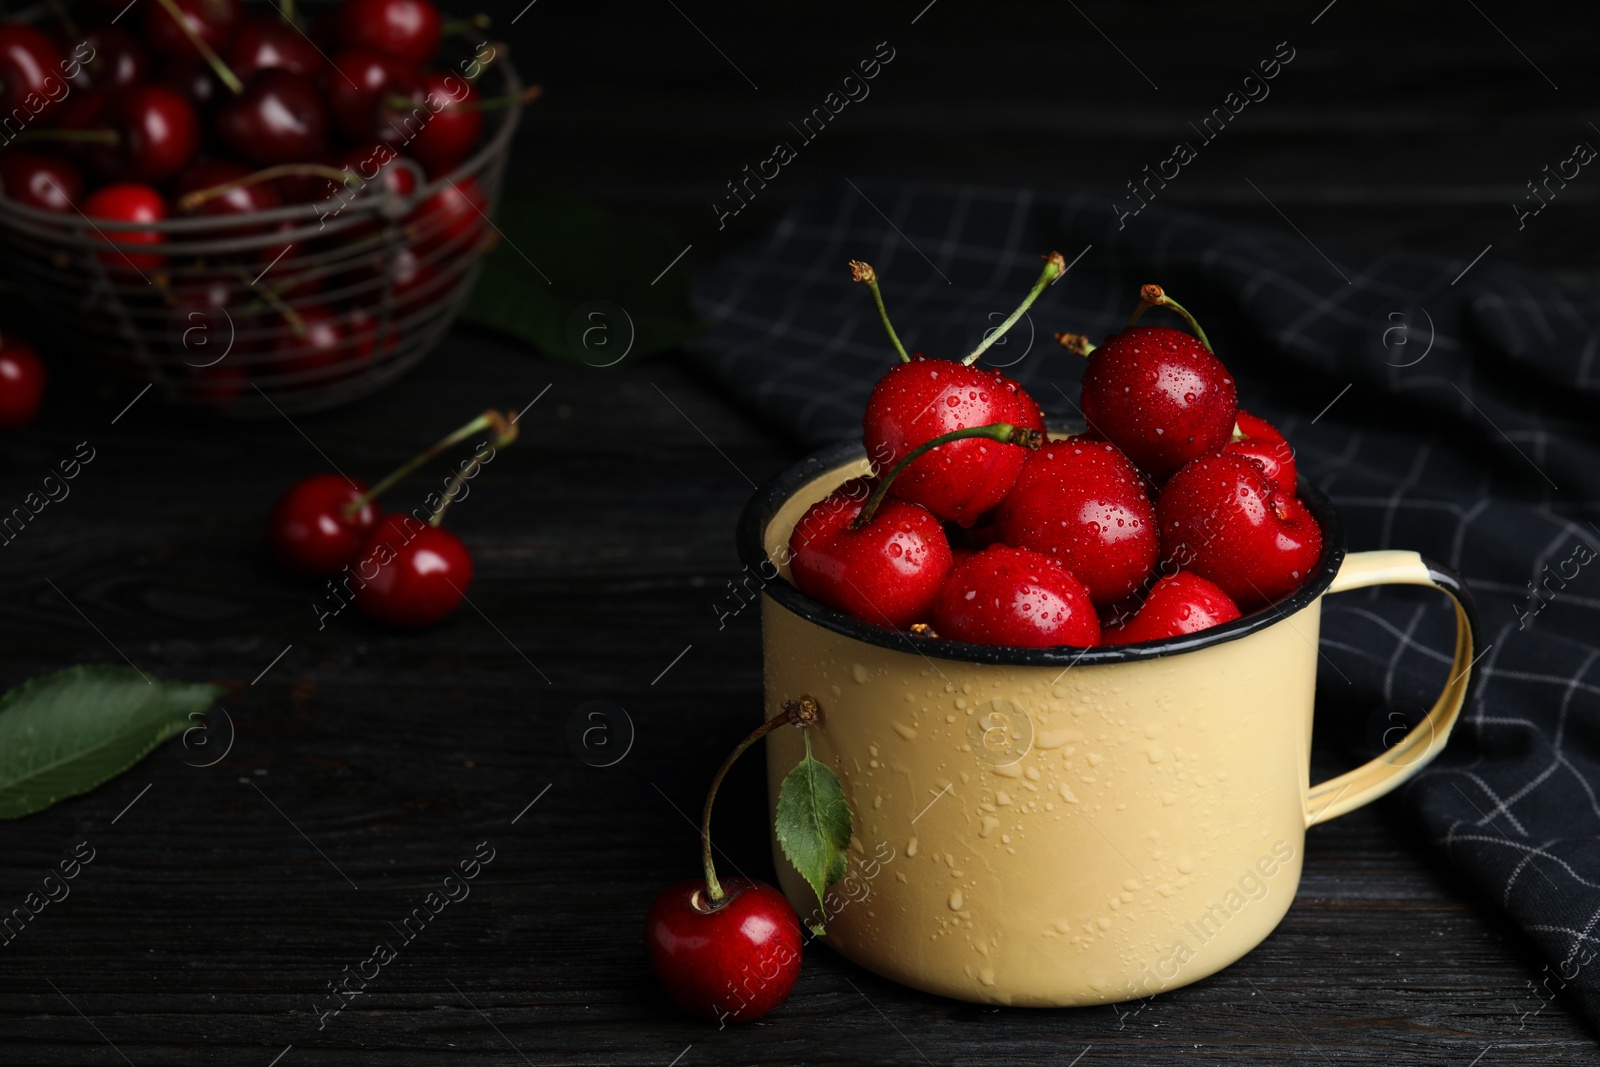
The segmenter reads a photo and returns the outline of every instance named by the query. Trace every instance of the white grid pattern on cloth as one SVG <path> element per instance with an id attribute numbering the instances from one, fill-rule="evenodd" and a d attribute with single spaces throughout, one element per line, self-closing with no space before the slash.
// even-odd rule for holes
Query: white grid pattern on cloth
<path id="1" fill-rule="evenodd" d="M 867 393 L 894 359 L 866 292 L 849 280 L 848 258 L 872 261 L 906 347 L 953 359 L 975 344 L 992 312 L 1012 308 L 1037 274 L 1039 253 L 1091 249 L 1030 313 L 1037 340 L 1026 358 L 1005 368 L 1056 416 L 1071 414 L 1082 364 L 1047 340 L 1052 330 L 1109 333 L 1125 323 L 1140 283 L 1158 281 L 1198 314 L 1237 378 L 1245 406 L 1283 428 L 1296 446 L 1302 474 L 1331 493 L 1354 549 L 1412 548 L 1457 568 L 1479 592 L 1488 649 L 1475 668 L 1475 694 L 1447 751 L 1399 795 L 1410 814 L 1479 890 L 1508 910 L 1554 964 L 1571 966 L 1600 920 L 1600 683 L 1588 676 L 1600 652 L 1600 560 L 1587 564 L 1519 629 L 1517 614 L 1546 564 L 1556 569 L 1578 543 L 1600 554 L 1600 447 L 1593 415 L 1600 392 L 1592 371 L 1600 341 L 1600 301 L 1569 295 L 1543 277 L 1485 258 L 1452 285 L 1467 261 L 1322 246 L 1351 280 L 1347 285 L 1299 235 L 1252 231 L 1151 207 L 1120 229 L 1108 201 L 1052 191 L 858 181 L 827 190 L 786 214 L 766 240 L 705 272 L 695 286 L 699 311 L 717 327 L 690 348 L 689 357 L 764 420 L 806 447 L 857 436 Z M 1354 726 L 1396 704 L 1428 705 L 1447 671 L 1453 625 L 1438 594 L 1393 588 L 1331 598 L 1324 608 L 1323 653 L 1349 686 L 1328 674 L 1319 686 L 1319 716 Z M 1378 346 L 1388 311 L 1425 307 L 1436 329 L 1426 359 L 1401 368 Z M 1599 961 L 1571 980 L 1586 1012 L 1600 1024 Z M 1310 420 L 1348 383 L 1352 388 L 1313 424 Z"/>

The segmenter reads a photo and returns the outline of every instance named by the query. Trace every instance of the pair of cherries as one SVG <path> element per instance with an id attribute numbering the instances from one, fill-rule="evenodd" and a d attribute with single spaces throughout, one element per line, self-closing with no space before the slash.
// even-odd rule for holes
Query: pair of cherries
<path id="1" fill-rule="evenodd" d="M 1321 531 L 1297 496 L 1293 451 L 1271 425 L 1238 409 L 1235 383 L 1192 316 L 1155 286 L 1145 286 L 1129 326 L 1096 348 L 1078 335 L 1061 335 L 1062 344 L 1088 358 L 1080 399 L 1088 433 L 1047 443 L 1040 408 L 1015 381 L 972 365 L 1064 270 L 1055 253 L 1021 306 L 960 363 L 907 355 L 888 319 L 872 268 L 853 262 L 854 277 L 869 287 L 901 361 L 873 388 L 864 419 L 864 444 L 885 476 L 848 483 L 808 509 L 791 535 L 791 572 L 799 589 L 862 620 L 959 641 L 1026 647 L 1077 646 L 1159 640 L 1226 622 L 1288 594 L 1310 573 L 1321 553 Z M 1184 316 L 1195 333 L 1137 324 L 1144 311 L 1167 307 Z"/>
<path id="2" fill-rule="evenodd" d="M 482 432 L 493 432 L 493 449 L 501 449 L 516 439 L 517 425 L 498 411 L 490 410 L 443 438 L 370 488 L 341 474 L 319 473 L 303 479 L 283 494 L 267 520 L 268 547 L 280 564 L 299 575 L 317 578 L 355 578 L 354 603 L 368 617 L 399 628 L 415 629 L 435 624 L 450 615 L 463 599 L 473 576 L 472 556 L 462 541 L 440 525 L 450 503 L 461 493 L 474 461 L 464 461 L 462 469 L 453 474 L 426 524 L 410 514 L 382 514 L 376 503 L 378 496 L 440 453 Z"/>

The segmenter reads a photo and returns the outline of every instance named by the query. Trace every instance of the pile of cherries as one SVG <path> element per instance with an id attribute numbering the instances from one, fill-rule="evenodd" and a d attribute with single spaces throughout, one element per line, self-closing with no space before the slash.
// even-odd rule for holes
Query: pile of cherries
<path id="1" fill-rule="evenodd" d="M 863 440 L 878 476 L 848 482 L 806 511 L 789 541 L 791 573 L 800 590 L 856 618 L 922 635 L 989 645 L 1038 647 L 1133 643 L 1165 639 L 1225 623 L 1286 596 L 1312 572 L 1322 552 L 1322 531 L 1298 496 L 1294 451 L 1270 424 L 1238 408 L 1236 384 L 1192 315 L 1155 285 L 1144 286 L 1128 327 L 1096 347 L 1077 334 L 1057 334 L 1062 346 L 1088 358 L 1080 396 L 1087 432 L 1049 441 L 1040 407 L 1014 380 L 972 365 L 1065 269 L 1060 255 L 1052 252 L 1038 281 L 1016 312 L 961 362 L 907 355 L 890 323 L 871 266 L 852 262 L 854 277 L 869 287 L 901 361 L 876 384 L 866 407 Z M 1180 313 L 1194 332 L 1136 323 L 1155 306 Z"/>
<path id="2" fill-rule="evenodd" d="M 248 15 L 239 0 L 90 0 L 92 24 L 47 31 L 21 22 L 0 23 L 0 111 L 13 135 L 0 156 L 0 195 L 28 207 L 92 223 L 107 246 L 93 254 L 113 280 L 150 294 L 135 312 L 170 326 L 174 351 L 196 370 L 200 391 L 217 401 L 231 400 L 248 382 L 238 363 L 315 385 L 392 353 L 400 330 L 378 337 L 382 291 L 389 286 L 396 318 L 422 307 L 452 281 L 438 264 L 447 249 L 471 250 L 485 238 L 486 193 L 473 176 L 451 176 L 479 144 L 486 109 L 512 100 L 481 100 L 473 82 L 494 56 L 488 44 L 458 70 L 432 69 L 446 25 L 431 0 L 348 0 L 303 29 L 288 2 Z M 365 240 L 377 252 L 384 241 L 375 221 L 316 228 L 359 196 L 410 195 L 431 179 L 439 187 L 402 222 L 409 239 L 391 254 L 370 254 L 342 274 L 315 269 L 328 260 L 318 254 Z M 318 204 L 318 219 L 248 221 L 184 234 L 238 246 L 203 258 L 164 254 L 168 233 L 139 225 L 184 217 L 232 218 L 297 204 Z M 244 358 L 222 366 L 193 358 L 193 327 L 226 306 Z"/>

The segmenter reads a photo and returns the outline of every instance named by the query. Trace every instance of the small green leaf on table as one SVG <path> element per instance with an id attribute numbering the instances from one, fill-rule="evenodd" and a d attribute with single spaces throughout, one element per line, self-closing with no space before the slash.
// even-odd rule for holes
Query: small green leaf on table
<path id="1" fill-rule="evenodd" d="M 0 819 L 14 819 L 48 808 L 62 799 L 88 792 L 132 767 L 161 742 L 193 725 L 191 714 L 207 710 L 223 690 L 214 685 L 150 681 L 138 671 L 121 667 L 80 665 L 23 682 L 0 697 Z"/>
<path id="2" fill-rule="evenodd" d="M 824 899 L 827 887 L 844 876 L 846 869 L 846 851 L 852 838 L 852 817 L 839 778 L 827 767 L 812 757 L 808 731 L 805 735 L 805 756 L 785 778 L 781 786 L 776 812 L 776 835 L 785 855 L 814 890 L 825 912 Z M 820 924 L 812 924 L 813 931 L 823 933 Z"/>
<path id="3" fill-rule="evenodd" d="M 690 300 L 687 265 L 679 258 L 686 248 L 671 229 L 654 221 L 621 216 L 578 199 L 547 193 L 506 194 L 495 219 L 502 238 L 487 256 L 462 320 L 513 336 L 553 357 L 603 367 L 673 349 L 702 328 Z"/>

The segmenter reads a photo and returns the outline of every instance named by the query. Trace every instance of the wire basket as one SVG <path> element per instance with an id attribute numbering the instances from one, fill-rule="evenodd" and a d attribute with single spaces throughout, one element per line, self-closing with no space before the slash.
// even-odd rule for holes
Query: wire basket
<path id="1" fill-rule="evenodd" d="M 152 383 L 169 402 L 242 416 L 326 409 L 373 392 L 412 368 L 441 340 L 470 294 L 484 254 L 500 236 L 491 222 L 522 105 L 487 111 L 478 151 L 453 171 L 429 183 L 416 164 L 400 156 L 387 166 L 412 168 L 415 184 L 410 195 L 399 195 L 375 181 L 344 201 L 296 204 L 250 214 L 173 217 L 155 223 L 120 223 L 40 210 L 0 196 L 0 245 L 11 280 L 35 306 L 119 372 Z M 502 43 L 476 84 L 482 97 L 517 97 L 524 89 Z M 436 194 L 449 196 L 459 211 L 418 211 Z"/>

